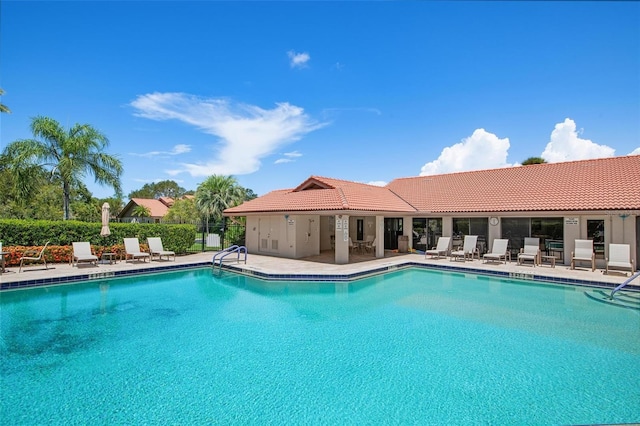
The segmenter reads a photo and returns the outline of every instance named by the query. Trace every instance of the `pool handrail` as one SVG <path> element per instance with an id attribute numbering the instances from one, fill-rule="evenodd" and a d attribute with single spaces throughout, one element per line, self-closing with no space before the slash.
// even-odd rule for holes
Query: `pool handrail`
<path id="1" fill-rule="evenodd" d="M 220 269 L 222 268 L 223 259 L 227 256 L 233 253 L 237 253 L 237 262 L 240 263 L 240 254 L 243 253 L 244 255 L 244 262 L 246 265 L 247 255 L 247 250 L 246 246 L 233 245 L 227 248 L 220 251 L 213 256 L 212 261 L 212 268 L 215 268 L 217 259 Z"/>
<path id="2" fill-rule="evenodd" d="M 640 270 L 639 270 L 629 278 L 619 285 L 613 290 L 612 291 L 610 295 L 610 299 L 613 299 L 614 294 L 620 290 L 627 285 L 636 278 L 640 276 Z"/>

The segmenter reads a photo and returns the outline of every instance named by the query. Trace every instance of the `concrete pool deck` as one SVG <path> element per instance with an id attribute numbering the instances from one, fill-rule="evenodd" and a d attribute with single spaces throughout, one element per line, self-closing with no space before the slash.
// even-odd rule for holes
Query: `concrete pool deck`
<path id="1" fill-rule="evenodd" d="M 384 258 L 376 259 L 369 255 L 352 254 L 352 262 L 344 265 L 333 264 L 333 252 L 324 252 L 320 255 L 298 260 L 251 254 L 247 255 L 247 263 L 236 263 L 236 255 L 228 256 L 234 260 L 225 260 L 225 269 L 239 272 L 259 278 L 285 280 L 347 281 L 408 266 L 425 267 L 436 270 L 485 274 L 492 276 L 518 278 L 548 282 L 596 286 L 612 288 L 625 281 L 630 276 L 622 272 L 611 272 L 605 275 L 603 269 L 596 269 L 593 273 L 589 268 L 581 267 L 571 270 L 569 265 L 556 264 L 554 268 L 547 264 L 533 267 L 531 264 L 519 265 L 514 261 L 503 263 L 485 263 L 481 260 L 465 261 L 452 261 L 448 258 L 434 259 L 425 259 L 424 255 L 412 253 L 403 254 L 388 252 Z M 50 264 L 47 270 L 42 263 L 24 267 L 19 273 L 17 266 L 7 267 L 5 272 L 0 275 L 0 289 L 5 290 L 34 287 L 46 285 L 69 284 L 75 282 L 177 270 L 210 267 L 214 252 L 207 252 L 178 256 L 175 261 L 127 262 L 120 260 L 112 264 L 101 263 L 97 266 L 89 265 L 72 266 L 66 263 Z M 640 290 L 640 278 L 636 278 L 628 287 L 635 290 Z"/>

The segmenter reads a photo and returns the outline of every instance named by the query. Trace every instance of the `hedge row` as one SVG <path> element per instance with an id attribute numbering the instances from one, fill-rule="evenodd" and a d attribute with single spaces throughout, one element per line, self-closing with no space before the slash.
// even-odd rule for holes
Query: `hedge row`
<path id="1" fill-rule="evenodd" d="M 3 245 L 3 251 L 9 251 L 9 247 L 22 246 L 28 248 L 41 247 L 47 242 L 52 246 L 64 246 L 71 250 L 71 242 L 87 241 L 94 246 L 100 248 L 110 248 L 122 246 L 124 238 L 137 237 L 141 244 L 146 244 L 147 237 L 161 237 L 165 250 L 171 250 L 178 254 L 185 253 L 195 240 L 196 230 L 195 225 L 181 224 L 114 223 L 109 224 L 111 235 L 105 237 L 99 236 L 102 228 L 101 223 L 91 223 L 75 221 L 56 221 L 38 220 L 0 219 L 0 241 Z"/>

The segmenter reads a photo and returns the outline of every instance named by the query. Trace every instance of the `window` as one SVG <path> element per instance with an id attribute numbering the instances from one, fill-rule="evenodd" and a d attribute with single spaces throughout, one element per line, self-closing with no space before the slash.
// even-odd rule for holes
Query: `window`
<path id="1" fill-rule="evenodd" d="M 509 239 L 509 246 L 512 253 L 519 253 L 521 248 L 523 247 L 524 238 L 531 236 L 531 222 L 529 218 L 503 218 L 501 222 L 502 223 L 501 234 L 502 238 Z"/>
<path id="2" fill-rule="evenodd" d="M 604 220 L 587 220 L 587 238 L 593 240 L 594 250 L 597 258 L 604 258 L 605 249 L 604 228 Z"/>
<path id="3" fill-rule="evenodd" d="M 403 234 L 403 218 L 384 218 L 384 248 L 388 250 L 394 250 L 398 248 L 398 237 Z"/>
<path id="4" fill-rule="evenodd" d="M 509 239 L 509 246 L 512 253 L 517 253 L 522 248 L 525 237 L 535 237 L 540 238 L 540 242 L 544 247 L 548 255 L 558 255 L 562 260 L 563 254 L 563 218 L 502 218 L 501 237 Z"/>
<path id="5" fill-rule="evenodd" d="M 478 239 L 477 246 L 481 254 L 486 253 L 487 251 L 488 218 L 453 218 L 453 228 L 452 247 L 458 247 L 463 245 L 465 235 L 477 235 Z"/>
<path id="6" fill-rule="evenodd" d="M 413 248 L 424 251 L 428 248 L 436 246 L 438 238 L 442 235 L 442 218 L 413 218 L 412 226 L 413 230 Z"/>

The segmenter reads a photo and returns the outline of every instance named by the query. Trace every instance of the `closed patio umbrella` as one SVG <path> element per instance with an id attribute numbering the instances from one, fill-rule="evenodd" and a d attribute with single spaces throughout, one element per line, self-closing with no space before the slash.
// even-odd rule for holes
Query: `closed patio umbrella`
<path id="1" fill-rule="evenodd" d="M 102 226 L 100 235 L 102 236 L 106 236 L 110 235 L 109 223 L 109 219 L 110 205 L 106 202 L 105 202 L 102 207 Z"/>

